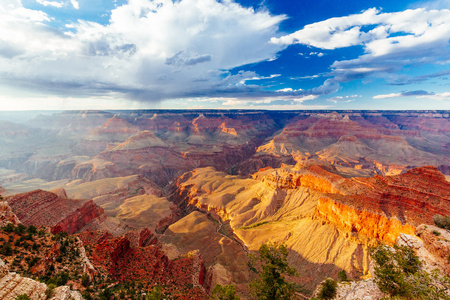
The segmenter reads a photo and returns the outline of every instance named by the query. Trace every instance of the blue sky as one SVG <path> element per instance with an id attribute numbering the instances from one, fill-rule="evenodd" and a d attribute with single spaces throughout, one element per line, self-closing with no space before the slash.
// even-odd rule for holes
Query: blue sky
<path id="1" fill-rule="evenodd" d="M 424 1 L 356 1 L 220 0 L 1 0 L 0 8 L 0 110 L 187 108 L 313 109 L 450 109 L 450 0 Z"/>

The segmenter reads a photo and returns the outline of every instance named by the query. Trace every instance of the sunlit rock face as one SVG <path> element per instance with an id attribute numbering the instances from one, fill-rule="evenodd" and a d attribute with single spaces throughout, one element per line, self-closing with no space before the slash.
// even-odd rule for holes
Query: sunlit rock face
<path id="1" fill-rule="evenodd" d="M 434 214 L 449 214 L 449 183 L 442 174 L 450 174 L 450 130 L 449 115 L 444 112 L 310 111 L 287 112 L 257 111 L 160 111 L 66 112 L 40 116 L 25 124 L 0 123 L 6 130 L 0 132 L 0 192 L 3 196 L 16 195 L 7 199 L 13 211 L 24 224 L 51 226 L 54 233 L 61 231 L 78 232 L 106 230 L 104 248 L 98 248 L 98 255 L 113 255 L 105 272 L 117 268 L 117 279 L 124 274 L 150 275 L 138 265 L 127 265 L 125 261 L 134 253 L 143 261 L 151 261 L 156 275 L 165 274 L 164 268 L 179 264 L 180 270 L 189 270 L 189 284 L 201 286 L 205 290 L 216 284 L 235 284 L 238 290 L 245 293 L 252 276 L 247 267 L 247 254 L 266 242 L 284 243 L 290 251 L 289 260 L 300 272 L 299 282 L 312 288 L 326 276 L 335 276 L 342 268 L 353 278 L 368 274 L 369 266 L 368 247 L 379 242 L 392 244 L 402 235 L 421 235 L 429 250 L 441 254 L 438 241 L 417 226 L 431 223 Z M 145 257 L 141 248 L 150 249 L 155 256 Z M 150 231 L 139 231 L 147 226 Z"/>
<path id="2" fill-rule="evenodd" d="M 335 274 L 339 268 L 354 276 L 367 275 L 369 268 L 368 247 L 380 241 L 390 244 L 394 243 L 400 234 L 414 235 L 416 226 L 422 223 L 431 224 L 433 215 L 439 212 L 450 215 L 450 184 L 435 167 L 424 167 L 411 170 L 402 175 L 368 178 L 345 178 L 316 165 L 306 167 L 299 165 L 274 169 L 270 168 L 263 169 L 247 179 L 218 172 L 211 168 L 197 169 L 178 178 L 174 185 L 175 189 L 172 200 L 189 215 L 168 228 L 165 234 L 168 243 L 184 248 L 182 241 L 173 238 L 182 234 L 176 235 L 171 227 L 180 222 L 186 223 L 182 228 L 199 223 L 189 213 L 194 208 L 224 222 L 229 222 L 237 242 L 250 251 L 256 251 L 262 243 L 272 241 L 286 244 L 291 252 L 290 260 L 303 272 L 303 280 L 307 283 L 316 282 L 314 278 L 322 278 L 319 273 Z M 202 234 L 213 244 L 213 234 Z M 197 245 L 207 253 L 212 251 Z M 206 242 L 199 240 L 201 244 Z"/>

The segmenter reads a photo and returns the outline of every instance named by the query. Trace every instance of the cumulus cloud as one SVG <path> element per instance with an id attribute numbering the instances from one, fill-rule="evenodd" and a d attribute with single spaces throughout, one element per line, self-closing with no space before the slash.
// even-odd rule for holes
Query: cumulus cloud
<path id="1" fill-rule="evenodd" d="M 377 9 L 373 8 L 361 13 L 347 16 L 334 18 L 307 25 L 302 29 L 291 34 L 277 38 L 273 37 L 270 42 L 279 45 L 301 44 L 328 50 L 359 45 L 363 47 L 365 53 L 354 59 L 334 62 L 331 67 L 331 75 L 336 82 L 344 82 L 371 77 L 383 78 L 390 82 L 408 82 L 409 78 L 400 78 L 397 74 L 405 65 L 423 64 L 448 63 L 450 59 L 449 43 L 450 35 L 450 9 L 435 9 L 417 8 L 394 13 L 383 13 Z M 424 81 L 434 76 L 414 79 Z"/>
<path id="2" fill-rule="evenodd" d="M 0 2 L 0 25 L 2 32 L 0 39 L 0 76 L 9 79 L 2 83 L 13 84 L 69 95 L 120 94 L 145 101 L 169 98 L 180 98 L 223 93 L 244 95 L 262 89 L 254 85 L 247 86 L 241 82 L 263 77 L 253 72 L 232 75 L 226 71 L 235 67 L 272 58 L 284 47 L 266 42 L 273 36 L 277 34 L 279 23 L 287 17 L 281 15 L 275 16 L 264 10 L 256 11 L 250 8 L 245 8 L 232 1 L 200 0 L 133 0 L 112 10 L 109 24 L 104 25 L 83 20 L 67 25 L 67 30 L 54 29 L 49 24 L 51 18 L 43 12 L 24 8 L 19 0 L 6 0 Z M 78 1 L 71 0 L 72 7 L 79 8 Z"/>

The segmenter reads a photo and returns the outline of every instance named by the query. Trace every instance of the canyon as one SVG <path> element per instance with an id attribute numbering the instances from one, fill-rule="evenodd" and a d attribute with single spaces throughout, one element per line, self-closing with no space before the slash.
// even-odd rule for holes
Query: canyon
<path id="1" fill-rule="evenodd" d="M 272 242 L 287 245 L 289 262 L 300 274 L 292 279 L 311 293 L 326 276 L 336 278 L 339 271 L 345 270 L 351 279 L 370 278 L 370 248 L 380 243 L 393 245 L 402 234 L 422 239 L 426 248 L 438 258 L 441 270 L 450 270 L 449 263 L 443 258 L 448 252 L 424 226 L 433 226 L 434 215 L 450 215 L 450 115 L 448 111 L 199 111 L 156 110 L 152 111 L 72 111 L 42 114 L 22 123 L 2 122 L 0 161 L 0 191 L 6 202 L 0 208 L 0 222 L 48 227 L 52 235 L 64 232 L 78 237 L 96 271 L 117 281 L 142 280 L 148 283 L 173 284 L 175 294 L 189 293 L 202 300 L 216 284 L 234 284 L 241 295 L 249 297 L 248 284 L 256 276 L 247 268 L 248 254 L 255 253 L 263 243 Z"/>

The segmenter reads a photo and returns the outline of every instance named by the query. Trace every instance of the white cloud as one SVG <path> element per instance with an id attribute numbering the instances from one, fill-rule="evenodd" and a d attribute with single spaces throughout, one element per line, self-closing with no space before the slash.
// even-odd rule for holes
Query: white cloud
<path id="1" fill-rule="evenodd" d="M 63 7 L 64 3 L 63 2 L 53 1 L 40 0 L 36 0 L 36 2 L 44 6 L 51 6 L 59 8 Z"/>
<path id="2" fill-rule="evenodd" d="M 70 0 L 58 1 L 40 0 L 36 0 L 36 2 L 44 6 L 52 6 L 57 8 L 61 8 L 66 6 L 70 4 L 70 5 L 74 7 L 72 8 L 79 9 L 79 4 L 77 0 Z"/>
<path id="3" fill-rule="evenodd" d="M 70 0 L 70 1 L 72 5 L 75 9 L 79 9 L 79 4 L 77 0 Z"/>
<path id="4" fill-rule="evenodd" d="M 132 98 L 144 100 L 197 96 L 226 93 L 246 93 L 258 88 L 254 86 L 240 88 L 240 82 L 257 78 L 264 79 L 253 71 L 232 76 L 223 70 L 272 58 L 284 47 L 266 42 L 277 32 L 279 23 L 287 17 L 273 16 L 267 10 L 255 11 L 228 0 L 221 1 L 209 0 L 132 0 L 112 11 L 109 25 L 105 25 L 81 20 L 73 24 L 69 24 L 64 32 L 46 25 L 50 18 L 43 12 L 25 9 L 18 0 L 1 0 L 0 5 L 0 27 L 2 31 L 0 38 L 0 75 L 9 79 L 2 84 L 14 84 L 30 88 L 35 87 L 57 93 L 98 94 L 118 92 Z M 73 7 L 78 8 L 78 1 L 71 0 Z"/>
<path id="5" fill-rule="evenodd" d="M 447 99 L 450 94 L 450 93 L 437 94 L 432 92 L 430 92 L 423 90 L 415 90 L 411 91 L 403 91 L 399 93 L 394 93 L 378 95 L 374 96 L 373 99 L 384 99 L 389 98 L 406 97 L 427 98 L 442 100 L 443 99 Z"/>
<path id="6" fill-rule="evenodd" d="M 332 18 L 327 20 L 307 25 L 302 29 L 286 36 L 271 39 L 272 43 L 285 45 L 296 44 L 303 44 L 323 49 L 333 49 L 359 45 L 364 45 L 367 53 L 376 56 L 380 56 L 402 51 L 403 49 L 426 45 L 432 45 L 437 42 L 446 45 L 450 36 L 450 10 L 446 9 L 436 10 L 428 10 L 421 8 L 394 13 L 381 13 L 378 9 L 373 8 L 358 14 L 336 18 Z M 366 26 L 376 26 L 373 30 Z"/>
<path id="7" fill-rule="evenodd" d="M 360 95 L 348 95 L 346 96 L 338 96 L 332 97 L 327 99 L 328 102 L 339 103 L 345 102 L 344 103 L 352 102 L 356 99 L 354 98 L 359 98 L 362 96 Z"/>
<path id="8" fill-rule="evenodd" d="M 334 18 L 307 25 L 302 29 L 291 34 L 277 38 L 272 38 L 271 42 L 279 45 L 302 44 L 322 49 L 334 49 L 358 45 L 362 46 L 365 53 L 357 58 L 351 60 L 337 61 L 332 64 L 329 76 L 333 77 L 330 81 L 344 82 L 371 77 L 380 78 L 397 85 L 399 78 L 398 72 L 405 66 L 412 66 L 420 64 L 448 64 L 450 60 L 449 42 L 450 36 L 450 9 L 439 9 L 429 10 L 425 8 L 418 8 L 392 13 L 382 13 L 377 9 L 373 8 L 358 14 Z M 428 79 L 425 75 L 420 79 L 424 81 Z"/>
<path id="9" fill-rule="evenodd" d="M 440 93 L 429 95 L 416 96 L 418 97 L 416 98 L 425 98 L 437 100 L 445 100 L 450 101 L 450 92 L 443 92 L 445 93 Z"/>
<path id="10" fill-rule="evenodd" d="M 399 93 L 391 93 L 389 94 L 383 94 L 374 96 L 373 99 L 383 99 L 390 98 L 401 97 L 401 94 Z"/>

